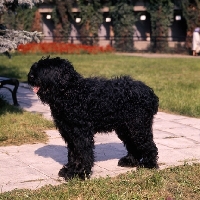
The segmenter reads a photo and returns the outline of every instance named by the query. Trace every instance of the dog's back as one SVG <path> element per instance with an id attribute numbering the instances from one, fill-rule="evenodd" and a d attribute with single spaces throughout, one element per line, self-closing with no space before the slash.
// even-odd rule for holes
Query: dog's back
<path id="1" fill-rule="evenodd" d="M 120 76 L 122 77 L 118 77 L 111 79 L 97 78 L 87 78 L 83 81 L 82 88 L 87 94 L 88 98 L 89 102 L 91 97 L 91 100 L 95 101 L 95 98 L 98 103 L 104 102 L 104 107 L 107 109 L 112 109 L 112 106 L 117 106 L 119 111 L 121 109 L 123 110 L 127 104 L 129 105 L 142 107 L 152 110 L 153 114 L 156 114 L 158 110 L 159 100 L 152 89 L 148 86 L 143 83 L 143 82 L 135 80 L 128 76 Z M 113 109 L 116 110 L 117 108 Z"/>

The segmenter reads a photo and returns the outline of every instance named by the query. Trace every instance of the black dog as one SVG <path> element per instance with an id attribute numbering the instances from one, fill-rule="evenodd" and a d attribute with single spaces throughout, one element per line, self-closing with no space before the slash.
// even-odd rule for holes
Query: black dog
<path id="1" fill-rule="evenodd" d="M 135 167 L 158 168 L 157 162 L 158 156 L 158 150 L 153 140 L 152 126 L 153 122 L 153 116 L 158 112 L 158 97 L 154 94 L 153 90 L 140 81 L 134 80 L 127 76 L 125 76 L 109 80 L 102 78 L 83 78 L 80 74 L 76 72 L 72 65 L 68 60 L 57 58 L 49 58 L 44 58 L 33 64 L 28 75 L 28 84 L 33 87 L 38 96 L 42 102 L 49 105 L 55 124 L 59 130 L 60 134 L 68 145 L 68 163 L 59 171 L 59 175 L 67 179 L 77 176 L 82 179 L 89 178 L 91 173 L 91 169 L 94 163 L 94 141 L 93 137 L 96 132 L 108 132 L 114 130 L 119 138 L 122 140 L 128 152 L 127 155 L 119 160 L 118 165 L 124 167 Z"/>

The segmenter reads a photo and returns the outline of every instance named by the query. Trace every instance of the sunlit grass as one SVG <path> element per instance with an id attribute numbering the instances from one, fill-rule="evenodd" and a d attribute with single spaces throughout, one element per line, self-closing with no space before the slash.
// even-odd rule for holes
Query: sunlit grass
<path id="1" fill-rule="evenodd" d="M 54 127 L 53 122 L 45 119 L 40 115 L 39 114 L 35 114 L 23 111 L 23 110 L 15 107 L 8 104 L 0 98 L 0 146 L 13 145 L 18 145 L 30 143 L 47 142 L 48 138 L 44 131 L 44 130 L 53 129 Z"/>
<path id="2" fill-rule="evenodd" d="M 42 199 L 61 199 L 82 200 L 89 199 L 118 200 L 135 199 L 139 200 L 148 199 L 156 200 L 175 199 L 186 200 L 190 199 L 195 200 L 200 200 L 200 164 L 187 165 L 161 170 L 148 170 L 142 169 L 125 174 L 112 178 L 111 177 L 87 180 L 83 182 L 75 179 L 58 186 L 46 186 L 37 190 L 15 190 L 0 194 L 0 199 L 31 199 L 35 200 Z M 200 108 L 199 104 L 200 88 L 200 67 L 198 58 L 148 58 L 124 56 L 120 56 L 111 54 L 97 55 L 66 55 L 53 55 L 53 57 L 58 56 L 69 59 L 73 64 L 76 70 L 86 77 L 91 76 L 104 76 L 109 78 L 114 76 L 129 75 L 136 79 L 141 80 L 154 89 L 160 100 L 160 110 L 196 117 L 200 117 Z M 45 120 L 39 115 L 29 113 L 9 105 L 0 100 L 0 146 L 13 144 L 18 145 L 24 143 L 47 142 L 47 137 L 44 133 L 44 129 L 50 129 L 54 127 L 52 122 Z M 26 81 L 28 72 L 31 65 L 45 55 L 13 55 L 12 60 L 0 55 L 0 75 L 4 76 L 17 78 L 21 81 Z"/>
<path id="3" fill-rule="evenodd" d="M 67 182 L 58 186 L 53 186 L 49 185 L 36 190 L 15 190 L 10 192 L 6 192 L 0 195 L 0 199 L 31 199 L 35 200 L 52 199 L 58 199 L 83 200 L 87 199 L 92 200 L 92 199 L 99 200 L 127 200 L 131 199 L 140 200 L 146 199 L 159 200 L 166 200 L 167 198 L 174 199 L 186 200 L 190 199 L 195 200 L 199 200 L 200 194 L 200 185 L 199 181 L 200 171 L 200 165 L 196 164 L 190 165 L 186 164 L 182 166 L 161 170 L 154 170 L 140 169 L 136 171 L 126 173 L 113 178 L 108 177 L 106 178 L 101 178 L 82 181 L 75 179 Z"/>
<path id="4" fill-rule="evenodd" d="M 54 57 L 59 56 L 63 58 L 68 58 L 72 63 L 77 71 L 86 77 L 93 76 L 102 76 L 107 78 L 124 75 L 129 75 L 136 79 L 144 81 L 148 85 L 153 88 L 155 92 L 158 96 L 160 101 L 159 109 L 162 111 L 200 118 L 200 105 L 199 101 L 200 91 L 200 70 L 199 59 L 194 57 L 188 58 L 148 58 L 129 56 L 123 56 L 111 54 L 91 55 L 83 54 L 85 55 L 55 55 L 57 54 L 51 56 Z M 47 139 L 44 133 L 44 129 L 52 128 L 53 124 L 42 118 L 41 116 L 21 111 L 18 111 L 11 113 L 8 107 L 2 106 L 0 109 L 4 109 L 5 114 L 0 114 L 1 121 L 0 122 L 1 127 L 0 134 L 0 145 L 17 144 L 29 143 L 39 141 L 43 142 Z M 36 55 L 32 54 L 22 55 L 16 55 L 14 54 L 11 60 L 1 54 L 0 72 L 1 76 L 12 77 L 18 78 L 22 82 L 27 82 L 27 73 L 28 73 L 31 65 L 43 57 L 49 55 Z M 8 108 L 9 111 L 5 112 Z"/>
<path id="5" fill-rule="evenodd" d="M 129 75 L 136 79 L 143 81 L 148 85 L 154 89 L 160 100 L 160 110 L 194 117 L 200 117 L 200 106 L 199 102 L 200 90 L 200 66 L 198 57 L 184 58 L 147 58 L 131 56 L 126 56 L 110 54 L 92 55 L 64 55 L 66 54 L 56 55 L 57 54 L 51 56 L 54 57 L 59 56 L 63 58 L 68 58 L 72 63 L 77 71 L 86 77 L 91 76 L 103 76 L 108 78 L 116 76 Z M 32 64 L 37 61 L 43 56 L 48 56 L 46 55 L 30 55 L 14 55 L 10 60 L 6 57 L 1 56 L 0 71 L 1 76 L 5 76 L 18 78 L 21 81 L 27 81 L 27 74 Z"/>

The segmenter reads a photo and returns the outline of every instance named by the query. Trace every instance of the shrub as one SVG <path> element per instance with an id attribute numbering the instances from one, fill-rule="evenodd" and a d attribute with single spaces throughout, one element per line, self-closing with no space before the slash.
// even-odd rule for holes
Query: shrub
<path id="1" fill-rule="evenodd" d="M 27 53 L 54 53 L 77 54 L 83 54 L 81 53 L 94 54 L 103 53 L 114 52 L 114 47 L 113 49 L 110 45 L 104 46 L 106 47 L 96 46 L 91 46 L 79 44 L 62 43 L 58 43 L 52 42 L 54 43 L 35 43 L 21 44 L 19 45 L 17 50 L 22 53 L 26 54 Z"/>

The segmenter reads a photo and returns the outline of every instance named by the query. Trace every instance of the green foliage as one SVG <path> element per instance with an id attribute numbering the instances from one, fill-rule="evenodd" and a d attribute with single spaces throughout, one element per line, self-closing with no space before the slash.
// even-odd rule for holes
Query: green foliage
<path id="1" fill-rule="evenodd" d="M 99 38 L 98 37 L 98 32 L 99 28 L 103 22 L 103 12 L 100 10 L 105 6 L 110 7 L 109 15 L 113 18 L 111 23 L 113 27 L 115 43 L 114 44 L 117 51 L 132 51 L 134 47 L 133 36 L 133 29 L 136 19 L 135 13 L 133 7 L 139 0 L 85 0 L 45 0 L 45 3 L 55 5 L 52 15 L 52 17 L 55 26 L 54 33 L 57 42 L 62 41 L 68 42 L 71 29 L 71 24 L 74 24 L 79 33 L 82 44 L 93 45 L 98 45 Z M 151 28 L 152 38 L 151 46 L 154 52 L 165 52 L 169 50 L 168 45 L 168 30 L 173 21 L 174 5 L 176 5 L 182 10 L 182 14 L 186 21 L 187 25 L 187 29 L 186 47 L 191 48 L 192 34 L 195 27 L 200 27 L 200 0 L 143 0 L 151 17 Z M 8 28 L 23 30 L 31 30 L 31 26 L 33 25 L 33 19 L 36 8 L 30 9 L 25 9 L 27 5 L 21 8 L 17 8 L 16 13 L 8 13 L 2 16 L 1 21 L 6 24 Z M 75 23 L 75 17 L 81 17 L 81 21 L 79 24 Z M 77 12 L 72 12 L 72 8 L 77 8 Z"/>
<path id="2" fill-rule="evenodd" d="M 183 15 L 185 18 L 188 26 L 188 30 L 194 30 L 194 28 L 199 27 L 200 27 L 200 1 L 198 0 L 190 1 L 192 0 L 183 0 L 185 1 L 180 1 L 181 3 L 182 11 Z"/>
<path id="3" fill-rule="evenodd" d="M 148 5 L 147 6 L 147 11 L 150 13 L 151 17 L 151 27 L 152 31 L 153 47 L 154 51 L 163 52 L 167 50 L 168 44 L 168 37 L 167 39 L 168 33 L 168 29 L 172 22 L 173 21 L 174 5 L 171 0 L 150 0 Z"/>
<path id="4" fill-rule="evenodd" d="M 135 18 L 133 8 L 133 3 L 132 3 L 128 1 L 116 1 L 116 3 L 110 7 L 110 11 L 112 18 L 114 35 L 115 37 L 115 49 L 119 50 L 120 51 L 132 51 L 133 49 L 133 26 L 135 22 Z"/>
<path id="5" fill-rule="evenodd" d="M 98 43 L 98 30 L 103 22 L 103 15 L 101 11 L 100 12 L 101 6 L 100 0 L 95 1 L 91 1 L 87 3 L 83 0 L 79 0 L 78 4 L 80 11 L 81 22 L 80 25 L 80 33 L 79 31 L 80 36 L 83 36 L 82 40 L 81 38 L 83 44 L 90 45 L 97 45 Z"/>
<path id="6" fill-rule="evenodd" d="M 177 0 L 176 3 L 181 7 L 183 15 L 186 21 L 187 25 L 187 31 L 186 46 L 187 48 L 191 48 L 192 38 L 192 34 L 194 30 L 196 27 L 200 27 L 200 0 Z"/>
<path id="7" fill-rule="evenodd" d="M 40 0 L 34 0 L 30 1 L 24 0 L 16 1 L 11 0 L 9 1 L 5 0 L 1 0 L 0 3 L 0 23 L 4 23 L 4 27 L 6 25 L 13 30 L 6 29 L 5 33 L 0 35 L 0 53 L 7 53 L 12 50 L 15 50 L 20 43 L 29 43 L 34 41 L 39 42 L 41 41 L 42 35 L 40 32 L 29 32 L 29 28 L 31 30 L 34 20 L 35 9 L 31 10 L 25 8 L 32 8 L 34 4 L 40 2 Z M 4 20 L 2 19 L 6 13 L 7 12 L 10 14 L 6 17 L 8 17 L 8 19 L 4 18 Z M 12 29 L 19 29 L 19 31 L 15 31 Z M 9 13 L 16 12 L 14 14 L 14 15 Z M 20 6 L 20 8 L 17 7 Z"/>
<path id="8" fill-rule="evenodd" d="M 25 6 L 21 7 L 18 7 L 16 10 L 16 12 L 8 12 L 3 15 L 2 16 L 2 20 L 4 24 L 9 29 L 15 29 L 22 30 L 31 31 L 34 19 L 35 13 L 37 9 L 36 7 L 29 9 Z"/>
<path id="9" fill-rule="evenodd" d="M 68 37 L 70 33 L 71 29 L 70 17 L 71 15 L 72 1 L 70 0 L 55 0 L 55 6 L 52 14 L 52 18 L 54 21 L 55 28 L 54 31 L 54 36 L 58 37 L 56 41 L 63 41 L 67 42 L 69 38 Z"/>

